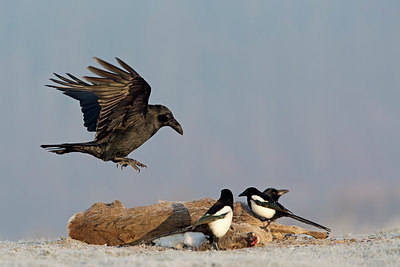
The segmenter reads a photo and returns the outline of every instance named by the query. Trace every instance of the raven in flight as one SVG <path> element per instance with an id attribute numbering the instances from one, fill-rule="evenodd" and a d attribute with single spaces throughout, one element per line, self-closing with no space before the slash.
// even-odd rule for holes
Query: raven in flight
<path id="1" fill-rule="evenodd" d="M 73 152 L 87 153 L 104 161 L 112 161 L 123 168 L 129 165 L 138 171 L 146 165 L 126 156 L 149 139 L 163 126 L 169 126 L 183 136 L 183 131 L 181 126 L 168 108 L 162 105 L 148 105 L 151 89 L 150 85 L 133 69 L 120 59 L 116 58 L 122 69 L 95 57 L 95 59 L 106 71 L 89 65 L 88 70 L 101 77 L 83 77 L 88 83 L 68 73 L 69 78 L 53 73 L 58 79 L 49 79 L 59 85 L 48 85 L 79 101 L 83 115 L 84 125 L 88 131 L 96 132 L 94 141 L 82 143 L 70 143 L 51 145 L 40 145 L 51 153 L 62 154 Z"/>

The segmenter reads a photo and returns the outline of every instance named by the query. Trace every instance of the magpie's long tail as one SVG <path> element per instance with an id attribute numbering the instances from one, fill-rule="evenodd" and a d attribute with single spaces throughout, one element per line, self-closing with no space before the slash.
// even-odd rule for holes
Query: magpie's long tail
<path id="1" fill-rule="evenodd" d="M 316 227 L 324 230 L 328 232 L 329 232 L 332 230 L 326 227 L 311 221 L 296 215 L 292 214 L 293 213 L 289 213 L 285 215 L 288 217 L 290 217 L 299 221 Z"/>
<path id="2" fill-rule="evenodd" d="M 42 145 L 40 146 L 50 152 L 58 154 L 64 154 L 74 152 L 78 152 L 90 154 L 98 158 L 100 150 L 98 144 L 94 142 L 87 142 L 85 143 L 67 143 L 63 144 L 47 145 Z"/>

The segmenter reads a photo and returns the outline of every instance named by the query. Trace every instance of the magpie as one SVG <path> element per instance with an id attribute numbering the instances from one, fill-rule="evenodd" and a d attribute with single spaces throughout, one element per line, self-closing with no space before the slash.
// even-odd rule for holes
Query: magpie
<path id="1" fill-rule="evenodd" d="M 220 196 L 219 200 L 194 224 L 194 227 L 201 225 L 207 224 L 209 229 L 212 233 L 211 238 L 213 246 L 215 249 L 219 250 L 218 242 L 220 238 L 224 236 L 230 228 L 233 216 L 233 196 L 232 192 L 228 189 L 223 189 Z"/>
<path id="2" fill-rule="evenodd" d="M 133 69 L 120 59 L 116 58 L 122 69 L 98 58 L 94 58 L 105 70 L 90 66 L 87 68 L 92 72 L 101 77 L 83 77 L 87 82 L 67 73 L 68 78 L 53 73 L 59 79 L 49 79 L 58 85 L 46 85 L 54 88 L 79 101 L 83 115 L 84 126 L 91 132 L 96 132 L 94 141 L 79 143 L 69 143 L 40 146 L 51 152 L 58 154 L 77 152 L 89 154 L 104 161 L 112 161 L 122 168 L 130 165 L 138 171 L 147 166 L 126 156 L 139 147 L 156 133 L 162 127 L 169 126 L 183 136 L 183 131 L 181 126 L 168 108 L 162 105 L 152 105 L 148 104 L 151 88 L 149 84 Z"/>
<path id="3" fill-rule="evenodd" d="M 268 188 L 263 191 L 264 195 L 265 194 L 272 198 L 274 201 L 278 201 L 279 198 L 284 194 L 289 192 L 289 190 L 285 189 L 280 189 L 278 190 L 274 188 Z"/>
<path id="4" fill-rule="evenodd" d="M 249 187 L 243 192 L 238 196 L 246 196 L 248 205 L 252 211 L 256 215 L 264 218 L 268 221 L 267 225 L 261 227 L 266 230 L 270 223 L 275 220 L 281 217 L 289 217 L 310 225 L 314 226 L 329 232 L 331 231 L 331 229 L 301 217 L 297 216 L 287 209 L 277 201 L 276 201 L 270 196 L 265 194 L 257 189 L 253 187 Z M 261 220 L 264 221 L 264 219 Z"/>

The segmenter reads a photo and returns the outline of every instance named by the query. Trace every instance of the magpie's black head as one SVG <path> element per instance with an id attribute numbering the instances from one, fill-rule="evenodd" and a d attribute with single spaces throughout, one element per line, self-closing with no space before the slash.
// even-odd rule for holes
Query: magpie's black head
<path id="1" fill-rule="evenodd" d="M 263 193 L 267 195 L 273 199 L 274 201 L 278 201 L 279 197 L 288 192 L 289 192 L 289 190 L 283 189 L 278 190 L 274 188 L 267 188 Z"/>
<path id="2" fill-rule="evenodd" d="M 259 190 L 254 187 L 250 187 L 245 190 L 245 191 L 240 194 L 239 193 L 239 197 L 244 196 L 249 197 L 253 195 L 262 195 L 263 193 L 259 191 Z"/>
<path id="3" fill-rule="evenodd" d="M 232 192 L 228 189 L 223 189 L 222 191 L 221 189 L 221 194 L 219 200 L 221 202 L 225 204 L 230 206 L 233 210 L 233 196 Z"/>
<path id="4" fill-rule="evenodd" d="M 181 126 L 178 122 L 174 117 L 171 111 L 166 107 L 162 105 L 153 105 L 154 107 L 158 109 L 157 112 L 157 119 L 160 126 L 161 127 L 165 126 L 169 126 L 175 130 L 177 132 L 182 135 L 183 135 L 183 130 Z"/>

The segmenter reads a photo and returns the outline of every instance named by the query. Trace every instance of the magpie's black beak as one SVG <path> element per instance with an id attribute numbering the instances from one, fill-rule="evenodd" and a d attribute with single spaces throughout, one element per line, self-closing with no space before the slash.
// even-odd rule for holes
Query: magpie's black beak
<path id="1" fill-rule="evenodd" d="M 284 194 L 289 192 L 289 190 L 283 189 L 279 189 L 281 190 L 276 190 L 278 191 L 278 195 L 280 196 Z"/>
<path id="2" fill-rule="evenodd" d="M 239 194 L 239 197 L 246 196 L 245 193 L 246 192 L 241 192 L 243 193 Z"/>
<path id="3" fill-rule="evenodd" d="M 181 126 L 176 120 L 177 119 L 173 118 L 171 120 L 170 118 L 168 125 L 171 127 L 177 132 L 182 135 L 183 135 L 183 130 Z"/>

